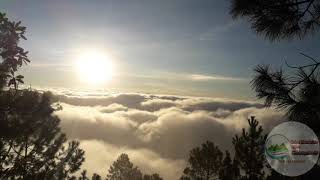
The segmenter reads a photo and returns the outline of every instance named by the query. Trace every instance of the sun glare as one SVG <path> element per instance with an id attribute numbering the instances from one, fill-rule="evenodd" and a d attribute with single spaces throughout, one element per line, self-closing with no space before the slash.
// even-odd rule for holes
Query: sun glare
<path id="1" fill-rule="evenodd" d="M 90 53 L 86 53 L 82 54 L 76 62 L 76 65 L 79 76 L 82 80 L 88 83 L 99 85 L 111 80 L 112 78 L 112 63 L 110 59 L 104 54 L 99 52 L 88 52 Z"/>

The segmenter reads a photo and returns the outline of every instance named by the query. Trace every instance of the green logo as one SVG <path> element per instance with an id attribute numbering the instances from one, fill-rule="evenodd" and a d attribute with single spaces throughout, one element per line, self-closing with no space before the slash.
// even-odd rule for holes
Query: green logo
<path id="1" fill-rule="evenodd" d="M 289 151 L 285 144 L 283 142 L 282 144 L 278 145 L 280 144 L 273 144 L 269 146 L 266 150 L 267 155 L 273 159 L 286 159 L 289 155 Z"/>

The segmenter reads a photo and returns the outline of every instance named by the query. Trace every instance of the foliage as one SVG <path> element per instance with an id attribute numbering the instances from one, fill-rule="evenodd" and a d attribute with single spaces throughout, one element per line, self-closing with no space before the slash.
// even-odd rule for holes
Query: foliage
<path id="1" fill-rule="evenodd" d="M 204 180 L 202 179 L 210 180 L 214 179 L 227 180 L 260 180 L 265 178 L 264 167 L 265 169 L 264 152 L 264 145 L 266 137 L 263 133 L 263 129 L 255 118 L 252 117 L 248 120 L 249 126 L 248 130 L 244 129 L 243 128 L 241 136 L 236 135 L 233 139 L 232 143 L 233 143 L 235 150 L 234 160 L 233 161 L 229 151 L 226 151 L 223 159 L 223 154 L 215 144 L 208 141 L 199 147 L 192 149 L 189 156 L 188 165 L 184 170 L 183 174 L 180 180 Z M 244 176 L 242 176 L 240 172 L 244 172 Z"/>
<path id="2" fill-rule="evenodd" d="M 127 154 L 121 154 L 118 158 L 110 167 L 108 171 L 107 179 L 110 180 L 162 180 L 162 179 L 158 174 L 146 175 L 143 176 L 142 172 L 137 168 L 139 167 L 134 166 L 132 162 L 130 162 L 130 160 Z"/>
<path id="3" fill-rule="evenodd" d="M 26 64 L 31 61 L 26 57 L 28 52 L 21 48 L 18 44 L 21 38 L 26 40 L 25 36 L 24 36 L 26 28 L 22 26 L 20 20 L 19 22 L 9 21 L 5 14 L 0 12 L 0 56 L 3 61 L 0 61 L 0 89 L 3 89 L 7 85 L 17 87 L 19 83 L 23 83 L 23 75 L 15 75 L 15 73 L 18 69 L 20 67 L 25 63 Z"/>
<path id="4" fill-rule="evenodd" d="M 87 175 L 87 171 L 85 170 L 84 169 L 81 173 L 80 178 L 79 176 L 79 180 L 89 180 L 88 176 Z"/>
<path id="5" fill-rule="evenodd" d="M 319 109 L 320 101 L 320 93 L 319 72 L 318 68 L 320 64 L 319 60 L 302 53 L 301 54 L 312 62 L 308 64 L 300 66 L 293 66 L 287 65 L 290 69 L 296 71 L 289 76 L 286 76 L 282 69 L 276 71 L 272 70 L 268 65 L 258 65 L 255 69 L 256 74 L 251 83 L 259 99 L 264 99 L 266 107 L 274 105 L 277 109 L 285 111 L 290 120 L 303 122 L 313 129 L 319 137 L 320 133 L 320 113 Z M 320 0 L 231 0 L 231 13 L 234 18 L 244 17 L 248 18 L 253 30 L 271 40 L 291 39 L 297 37 L 301 38 L 308 34 L 316 31 L 320 25 Z M 293 178 L 289 177 L 285 177 L 272 170 L 267 179 L 315 179 L 319 177 L 319 162 L 312 170 L 300 177 Z"/>
<path id="6" fill-rule="evenodd" d="M 240 175 L 240 169 L 238 167 L 238 163 L 235 159 L 232 161 L 229 151 L 226 151 L 225 154 L 225 156 L 222 162 L 222 164 L 220 168 L 219 175 L 219 179 L 222 180 L 234 180 L 239 179 Z"/>
<path id="7" fill-rule="evenodd" d="M 258 180 L 264 178 L 264 164 L 265 160 L 264 153 L 264 146 L 266 135 L 263 135 L 263 130 L 261 126 L 257 126 L 260 124 L 254 117 L 250 117 L 252 118 L 248 119 L 249 126 L 248 130 L 243 129 L 241 136 L 236 135 L 233 139 L 232 143 L 233 143 L 235 150 L 235 158 L 239 164 L 240 167 L 245 173 L 244 179 L 254 180 Z"/>
<path id="8" fill-rule="evenodd" d="M 223 153 L 221 151 L 213 142 L 207 141 L 207 142 L 202 144 L 201 147 L 197 147 L 191 150 L 189 156 L 188 165 L 189 166 L 184 169 L 183 174 L 183 176 L 179 179 L 184 180 L 196 180 L 205 179 L 209 180 L 216 179 L 219 175 L 219 171 L 222 164 Z"/>
<path id="9" fill-rule="evenodd" d="M 48 179 L 53 177 L 60 178 L 66 178 L 68 175 L 77 171 L 84 160 L 84 151 L 78 148 L 79 143 L 75 141 L 70 141 L 66 147 L 67 140 L 65 134 L 61 133 L 59 126 L 60 119 L 52 114 L 56 109 L 51 106 L 51 93 L 41 93 L 29 90 L 21 90 L 15 92 L 14 103 L 10 104 L 6 101 L 12 102 L 9 95 L 13 91 L 2 92 L 0 96 L 1 107 L 6 107 L 9 109 L 0 112 L 1 119 L 0 154 L 0 171 L 1 177 L 6 178 L 12 177 L 13 178 Z"/>
<path id="10" fill-rule="evenodd" d="M 143 176 L 143 180 L 163 180 L 163 178 L 161 178 L 159 174 L 154 174 L 150 175 L 145 175 Z"/>
<path id="11" fill-rule="evenodd" d="M 95 173 L 94 173 L 92 177 L 92 180 L 101 180 L 102 179 L 101 176 Z"/>
<path id="12" fill-rule="evenodd" d="M 75 141 L 67 142 L 66 135 L 60 131 L 59 124 L 60 120 L 57 116 L 53 115 L 54 111 L 59 110 L 61 106 L 56 106 L 51 102 L 52 94 L 47 92 L 45 93 L 29 90 L 18 90 L 18 84 L 23 82 L 23 75 L 14 75 L 19 68 L 25 63 L 30 62 L 27 57 L 27 53 L 18 45 L 20 38 L 24 39 L 25 28 L 18 23 L 9 21 L 2 12 L 0 15 L 0 54 L 2 61 L 0 65 L 0 179 L 64 179 L 71 178 L 70 175 L 78 170 L 84 160 L 84 151 L 79 148 L 79 143 Z"/>
<path id="13" fill-rule="evenodd" d="M 133 164 L 134 163 L 131 163 L 129 158 L 127 154 L 121 154 L 117 160 L 113 163 L 109 170 L 109 174 L 107 176 L 109 180 L 130 180 L 128 179 L 137 180 L 142 179 L 142 174 L 138 167 L 134 167 Z"/>
<path id="14" fill-rule="evenodd" d="M 290 120 L 303 122 L 311 128 L 320 137 L 320 120 L 319 122 L 320 114 L 320 92 L 319 69 L 320 62 L 314 58 L 304 54 L 301 54 L 312 61 L 309 64 L 300 66 L 293 66 L 286 64 L 290 68 L 296 72 L 290 76 L 284 74 L 282 70 L 275 71 L 271 70 L 269 66 L 258 66 L 255 70 L 256 74 L 252 82 L 252 86 L 255 91 L 258 98 L 265 100 L 265 105 L 269 107 L 273 105 L 280 110 L 284 110 L 289 119 Z M 319 165 L 316 165 L 310 172 L 302 176 L 310 179 L 319 176 Z M 282 179 L 284 177 L 274 172 L 267 178 L 272 179 Z"/>
<path id="15" fill-rule="evenodd" d="M 319 72 L 318 68 L 320 64 L 317 60 L 309 56 L 302 54 L 303 55 L 312 61 L 313 63 L 302 66 L 292 66 L 288 65 L 291 69 L 295 70 L 295 74 L 291 76 L 286 76 L 282 70 L 272 71 L 269 66 L 258 65 L 255 70 L 256 74 L 252 82 L 252 86 L 255 91 L 258 98 L 265 100 L 265 105 L 268 107 L 272 105 L 279 109 L 285 110 L 287 115 L 290 120 L 299 121 L 305 123 L 315 131 L 319 136 L 320 130 L 320 91 Z"/>
<path id="16" fill-rule="evenodd" d="M 247 17 L 252 26 L 252 29 L 258 33 L 263 35 L 268 38 L 272 40 L 289 38 L 298 37 L 302 37 L 306 34 L 314 31 L 319 28 L 320 22 L 320 0 L 231 0 L 231 9 L 230 13 L 232 14 L 234 18 L 241 17 Z"/>

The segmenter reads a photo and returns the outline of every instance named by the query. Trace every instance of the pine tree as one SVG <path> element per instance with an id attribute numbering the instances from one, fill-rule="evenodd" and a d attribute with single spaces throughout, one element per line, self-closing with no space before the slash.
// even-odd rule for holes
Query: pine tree
<path id="1" fill-rule="evenodd" d="M 92 177 L 92 180 L 101 180 L 101 176 L 99 174 L 95 173 L 94 173 Z"/>
<path id="2" fill-rule="evenodd" d="M 197 147 L 191 150 L 189 156 L 188 165 L 189 166 L 184 169 L 183 174 L 180 180 L 188 180 L 199 179 L 212 180 L 218 178 L 219 174 L 219 172 L 222 162 L 223 154 L 219 148 L 213 142 L 207 141 L 207 142 L 202 144 L 201 147 Z"/>
<path id="3" fill-rule="evenodd" d="M 257 66 L 255 70 L 256 74 L 252 82 L 252 86 L 255 91 L 258 98 L 265 100 L 265 105 L 268 107 L 273 106 L 280 110 L 284 110 L 289 120 L 299 121 L 304 123 L 314 130 L 317 135 L 320 136 L 320 109 L 319 111 L 320 103 L 320 91 L 319 68 L 320 62 L 313 58 L 304 54 L 301 54 L 312 61 L 312 63 L 302 66 L 288 66 L 297 72 L 290 76 L 286 75 L 282 70 L 276 71 L 271 70 L 269 66 L 263 66 L 261 65 Z"/>
<path id="4" fill-rule="evenodd" d="M 81 173 L 80 177 L 77 179 L 82 180 L 89 180 L 88 176 L 87 175 L 87 170 L 83 170 Z"/>
<path id="5" fill-rule="evenodd" d="M 248 119 L 249 127 L 247 131 L 243 128 L 241 136 L 236 135 L 233 139 L 232 143 L 233 143 L 235 150 L 235 158 L 239 164 L 240 168 L 244 171 L 245 175 L 244 178 L 250 180 L 261 180 L 264 176 L 265 159 L 264 152 L 264 146 L 266 138 L 266 135 L 263 134 L 263 130 L 261 126 L 259 126 L 259 122 L 254 117 L 250 117 L 252 118 Z"/>
<path id="6" fill-rule="evenodd" d="M 234 180 L 238 179 L 240 175 L 240 171 L 238 167 L 238 165 L 235 160 L 232 161 L 229 151 L 226 151 L 225 154 L 225 156 L 222 162 L 222 164 L 219 173 L 219 179 L 222 180 Z"/>
<path id="7" fill-rule="evenodd" d="M 143 180 L 163 180 L 163 178 L 161 178 L 159 174 L 154 174 L 150 175 L 145 175 L 143 176 Z"/>
<path id="8" fill-rule="evenodd" d="M 146 173 L 144 176 L 137 166 L 134 166 L 132 162 L 130 162 L 130 160 L 127 154 L 121 154 L 118 158 L 110 167 L 108 171 L 107 178 L 107 180 L 163 180 L 163 178 L 158 174 L 147 175 Z"/>
<path id="9" fill-rule="evenodd" d="M 246 17 L 252 25 L 252 29 L 256 32 L 263 35 L 269 39 L 273 40 L 297 37 L 301 38 L 306 34 L 311 33 L 317 29 L 320 25 L 320 0 L 231 0 L 231 13 L 234 18 L 241 17 Z"/>
<path id="10" fill-rule="evenodd" d="M 62 107 L 52 103 L 52 93 L 42 93 L 31 90 L 19 90 L 19 84 L 23 83 L 23 75 L 16 75 L 17 70 L 25 63 L 30 62 L 27 57 L 27 52 L 18 45 L 20 38 L 25 39 L 24 35 L 25 27 L 21 26 L 21 22 L 15 22 L 9 21 L 3 13 L 0 13 L 0 54 L 2 61 L 0 65 L 0 179 L 67 179 L 72 174 L 78 170 L 84 160 L 84 151 L 79 148 L 79 143 L 75 141 L 67 141 L 65 134 L 60 131 L 59 123 L 60 121 L 58 117 L 53 115 L 54 111 L 58 110 Z"/>
<path id="11" fill-rule="evenodd" d="M 6 178 L 26 178 L 37 179 L 54 178 L 64 178 L 80 169 L 79 168 L 84 160 L 84 151 L 79 148 L 79 143 L 75 141 L 67 142 L 65 134 L 60 131 L 59 123 L 60 121 L 58 117 L 51 114 L 56 110 L 51 104 L 51 93 L 41 93 L 29 90 L 24 90 L 22 91 L 17 91 L 15 97 L 15 103 L 10 105 L 10 110 L 6 112 L 5 119 L 0 120 L 6 125 L 6 133 L 0 137 L 2 146 L 0 166 L 1 177 Z M 0 98 L 7 96 L 4 92 Z"/>
<path id="12" fill-rule="evenodd" d="M 134 167 L 133 163 L 131 162 L 127 154 L 121 154 L 118 158 L 112 165 L 108 171 L 107 179 L 110 180 L 142 180 L 142 174 L 138 167 Z"/>

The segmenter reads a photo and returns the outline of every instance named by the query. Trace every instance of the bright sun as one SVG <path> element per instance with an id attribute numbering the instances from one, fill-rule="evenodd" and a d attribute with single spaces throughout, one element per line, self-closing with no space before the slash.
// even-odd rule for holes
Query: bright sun
<path id="1" fill-rule="evenodd" d="M 112 79 L 112 71 L 113 69 L 111 60 L 104 54 L 99 52 L 89 52 L 87 53 L 81 54 L 81 55 L 76 62 L 76 65 L 78 73 L 81 79 L 82 80 L 88 83 L 94 84 L 99 85 L 97 84 L 102 84 Z"/>

